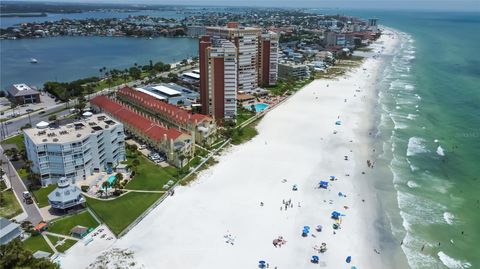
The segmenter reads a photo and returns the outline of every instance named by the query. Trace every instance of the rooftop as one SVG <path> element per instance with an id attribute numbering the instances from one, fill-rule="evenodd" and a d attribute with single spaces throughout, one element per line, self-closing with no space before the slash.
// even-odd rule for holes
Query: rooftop
<path id="1" fill-rule="evenodd" d="M 175 129 L 167 128 L 162 126 L 128 108 L 117 102 L 105 96 L 97 96 L 90 101 L 92 104 L 97 106 L 109 113 L 125 124 L 127 124 L 142 132 L 153 140 L 157 141 L 161 141 L 165 136 L 169 139 L 175 140 L 183 133 Z M 143 95 L 151 101 L 162 102 L 157 100 L 153 100 L 143 93 L 138 92 L 130 88 L 128 88 L 131 92 L 138 93 Z M 117 94 L 121 94 L 121 92 L 124 88 L 117 92 Z M 154 130 L 155 132 L 151 131 Z"/>
<path id="2" fill-rule="evenodd" d="M 1 226 L 0 233 L 0 238 L 1 238 L 8 234 L 19 227 L 20 227 L 20 224 L 18 224 L 7 219 L 2 217 L 0 217 L 0 228 Z"/>
<path id="3" fill-rule="evenodd" d="M 13 84 L 8 87 L 7 86 L 7 90 L 11 96 L 21 96 L 28 95 L 39 94 L 39 93 L 34 86 L 31 87 L 23 83 L 19 83 L 21 84 Z"/>
<path id="4" fill-rule="evenodd" d="M 157 86 L 153 86 L 152 88 L 170 97 L 173 96 L 177 96 L 181 94 L 180 92 L 171 88 L 161 85 Z"/>
<path id="5" fill-rule="evenodd" d="M 24 132 L 35 144 L 50 143 L 69 143 L 73 141 L 82 140 L 92 133 L 106 129 L 111 128 L 119 123 L 114 120 L 105 114 L 98 114 L 93 116 L 84 118 L 73 123 L 60 126 L 56 126 L 52 123 L 48 124 L 45 122 L 41 122 L 34 128 L 25 129 Z"/>
<path id="6" fill-rule="evenodd" d="M 165 102 L 157 100 L 153 100 L 147 95 L 141 92 L 136 91 L 128 87 L 124 87 L 117 92 L 117 95 L 126 97 L 135 102 L 142 105 L 142 107 L 148 108 L 161 114 L 175 122 L 183 124 L 188 123 L 195 124 L 206 119 L 211 120 L 211 117 L 201 114 L 192 114 L 187 111 L 180 108 L 174 105 L 169 104 Z"/>

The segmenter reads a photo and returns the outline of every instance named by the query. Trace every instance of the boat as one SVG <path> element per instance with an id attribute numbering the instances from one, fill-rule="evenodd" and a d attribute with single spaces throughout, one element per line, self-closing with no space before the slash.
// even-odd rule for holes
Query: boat
<path id="1" fill-rule="evenodd" d="M 34 58 L 31 58 L 30 61 L 30 63 L 38 63 L 38 60 Z"/>

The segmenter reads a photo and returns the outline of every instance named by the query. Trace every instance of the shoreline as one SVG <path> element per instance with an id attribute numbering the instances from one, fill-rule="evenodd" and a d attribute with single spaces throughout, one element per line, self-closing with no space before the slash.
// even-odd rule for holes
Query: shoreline
<path id="1" fill-rule="evenodd" d="M 312 255 L 319 255 L 321 264 L 330 268 L 339 268 L 343 266 L 356 266 L 360 268 L 381 268 L 391 260 L 386 254 L 382 255 L 381 236 L 375 226 L 381 211 L 372 181 L 368 181 L 369 172 L 364 159 L 373 156 L 369 148 L 374 144 L 369 133 L 376 121 L 370 121 L 378 90 L 374 87 L 380 75 L 380 63 L 369 56 L 362 65 L 336 80 L 316 80 L 307 85 L 283 103 L 270 111 L 258 125 L 259 135 L 241 146 L 234 146 L 222 154 L 220 163 L 200 173 L 196 181 L 185 187 L 177 188 L 176 195 L 166 200 L 125 236 L 113 243 L 113 247 L 126 248 L 134 251 L 137 263 L 148 268 L 155 266 L 197 268 L 215 268 L 226 265 L 230 268 L 244 268 L 257 266 L 259 260 L 266 260 L 272 268 L 308 268 L 311 264 L 309 260 Z M 61 261 L 65 268 L 83 268 L 94 260 L 100 251 L 85 257 L 82 252 L 83 246 L 76 244 Z M 334 234 L 330 214 L 335 209 L 345 214 L 340 229 Z M 301 229 L 305 224 L 313 228 L 320 224 L 324 227 L 322 232 L 312 231 L 315 236 L 301 237 Z M 335 175 L 339 180 L 330 182 L 329 191 L 315 188 L 320 180 L 328 180 L 329 175 Z M 270 242 L 281 234 L 287 242 L 282 248 L 275 248 Z M 326 241 L 328 250 L 323 254 L 316 253 L 312 247 Z M 281 210 L 283 200 L 292 199 L 292 207 L 287 211 Z M 346 256 L 352 256 L 352 264 L 345 263 Z M 292 191 L 292 184 L 298 185 L 299 191 Z M 343 125 L 335 126 L 335 120 L 341 120 Z M 345 193 L 347 197 L 338 197 L 337 192 Z M 383 42 L 388 41 L 388 35 L 382 35 Z M 394 45 L 382 43 L 390 50 Z M 83 256 L 83 264 L 78 263 L 78 258 Z M 370 89 L 364 97 L 363 92 L 365 88 Z M 349 161 L 344 161 L 342 156 L 349 156 Z M 370 75 L 376 76 L 372 82 Z M 361 92 L 354 91 L 359 86 Z"/>

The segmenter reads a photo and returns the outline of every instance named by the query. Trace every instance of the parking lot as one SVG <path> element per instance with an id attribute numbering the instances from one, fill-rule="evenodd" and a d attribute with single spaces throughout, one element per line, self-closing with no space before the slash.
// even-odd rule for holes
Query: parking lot
<path id="1" fill-rule="evenodd" d="M 158 152 L 155 151 L 145 145 L 139 143 L 133 139 L 128 139 L 130 140 L 126 140 L 126 143 L 130 145 L 137 145 L 138 151 L 140 152 L 146 157 L 158 165 L 162 167 L 168 167 L 169 165 L 166 161 L 166 157 Z"/>
<path id="2" fill-rule="evenodd" d="M 3 114 L 4 115 L 0 115 L 0 119 L 8 119 L 16 117 L 37 111 L 41 109 L 45 109 L 53 106 L 57 104 L 57 102 L 55 102 L 55 98 L 51 96 L 47 93 L 42 92 L 40 96 L 41 103 L 18 105 L 14 110 L 10 109 L 10 106 L 3 106 L 1 110 Z"/>

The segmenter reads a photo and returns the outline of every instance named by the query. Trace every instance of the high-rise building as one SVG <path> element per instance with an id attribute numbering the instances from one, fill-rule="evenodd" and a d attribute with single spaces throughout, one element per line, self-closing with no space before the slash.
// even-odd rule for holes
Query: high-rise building
<path id="1" fill-rule="evenodd" d="M 260 86 L 271 86 L 276 85 L 278 76 L 278 59 L 279 61 L 278 49 L 279 43 L 277 34 L 269 32 L 261 35 L 259 49 L 259 78 L 258 82 Z"/>
<path id="2" fill-rule="evenodd" d="M 207 27 L 205 36 L 201 36 L 199 44 L 200 77 L 200 91 L 203 113 L 211 114 L 216 118 L 227 118 L 234 119 L 236 115 L 236 101 L 231 98 L 236 97 L 236 92 L 245 93 L 256 93 L 259 86 L 275 85 L 277 80 L 278 48 L 278 36 L 273 33 L 262 34 L 261 28 L 242 27 L 236 22 L 229 22 L 226 27 Z M 234 71 L 236 74 L 235 85 L 232 84 Z M 221 72 L 218 68 L 228 68 Z M 222 72 L 229 77 L 221 76 Z M 235 64 L 231 57 L 235 57 Z"/>
<path id="3" fill-rule="evenodd" d="M 235 45 L 231 42 L 225 39 L 213 39 L 208 36 L 203 36 L 200 41 L 200 94 L 203 114 L 207 114 L 212 116 L 216 119 L 235 119 L 236 115 L 236 97 L 238 81 L 237 67 L 237 51 Z"/>
<path id="4" fill-rule="evenodd" d="M 95 172 L 105 171 L 109 167 L 114 167 L 120 162 L 125 160 L 124 131 L 123 124 L 120 123 L 103 114 L 91 116 L 90 114 L 82 120 L 66 125 L 49 128 L 49 124 L 45 122 L 39 122 L 35 128 L 24 129 L 24 141 L 28 159 L 32 162 L 32 171 L 39 174 L 41 178 L 41 182 L 43 186 L 56 183 L 61 178 L 66 178 L 70 180 L 77 180 L 84 179 Z"/>

